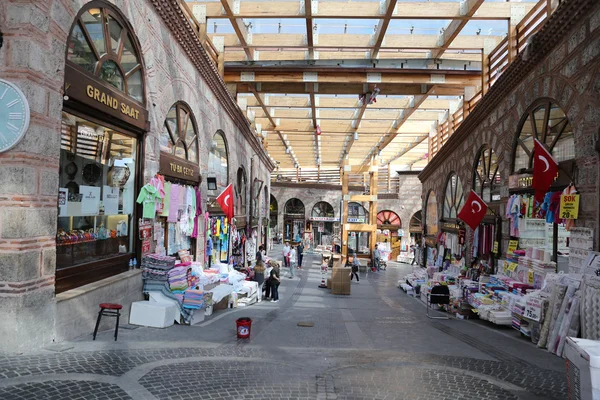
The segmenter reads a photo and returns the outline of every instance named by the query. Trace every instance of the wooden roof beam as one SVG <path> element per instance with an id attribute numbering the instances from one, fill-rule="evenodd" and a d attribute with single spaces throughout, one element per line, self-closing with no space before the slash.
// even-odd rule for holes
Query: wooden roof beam
<path id="1" fill-rule="evenodd" d="M 280 19 L 285 18 L 294 19 L 305 18 L 306 14 L 299 1 L 279 1 L 275 0 L 263 1 L 242 0 L 240 3 L 239 12 L 234 15 L 238 18 L 269 18 Z M 350 0 L 319 2 L 318 18 L 337 19 L 382 19 L 385 15 L 380 13 L 380 7 L 378 2 L 374 2 Z M 391 19 L 435 19 L 439 20 L 460 19 L 469 19 L 461 11 L 459 2 L 446 1 L 442 2 L 431 2 L 422 1 L 411 3 L 402 9 L 400 13 L 393 15 Z M 471 19 L 486 20 L 505 20 L 510 18 L 511 2 L 486 2 L 480 8 L 478 13 Z M 205 1 L 191 1 L 186 3 L 191 8 L 195 5 L 202 5 L 206 6 L 207 19 L 227 17 L 219 2 Z M 536 3 L 519 3 L 528 12 Z"/>
<path id="2" fill-rule="evenodd" d="M 439 58 L 448 49 L 450 45 L 459 34 L 469 21 L 470 18 L 474 15 L 484 2 L 486 0 L 463 0 L 461 3 L 461 9 L 464 2 L 466 9 L 464 12 L 465 16 L 469 19 L 455 20 L 451 21 L 447 28 L 445 29 L 440 38 L 442 42 L 439 49 L 434 50 L 432 53 L 432 58 Z"/>
<path id="3" fill-rule="evenodd" d="M 345 156 L 349 154 L 352 147 L 355 141 L 353 136 L 358 132 L 360 124 L 367 108 L 369 101 L 370 92 L 365 93 L 363 98 L 362 103 L 358 109 L 357 107 L 358 113 L 357 118 L 353 122 L 354 130 L 350 134 L 349 141 L 342 151 L 342 155 L 340 163 L 341 168 L 344 164 L 344 160 Z"/>
<path id="4" fill-rule="evenodd" d="M 254 61 L 255 52 L 254 48 L 248 47 L 251 41 L 251 35 L 247 27 L 243 24 L 243 19 L 236 16 L 234 12 L 234 6 L 235 0 L 221 0 L 221 4 L 233 28 L 240 43 L 244 50 L 249 61 Z"/>
<path id="5" fill-rule="evenodd" d="M 254 89 L 253 93 L 268 119 L 274 127 L 276 126 L 275 122 L 271 116 L 268 109 L 264 103 L 264 102 L 259 93 L 255 90 Z M 282 134 L 281 131 L 277 130 L 274 132 L 276 132 L 280 139 L 284 147 L 287 148 L 287 144 L 286 144 Z M 291 161 L 292 159 L 292 163 L 296 163 L 295 162 L 294 158 L 291 153 L 289 154 Z"/>
<path id="6" fill-rule="evenodd" d="M 316 128 L 318 124 L 316 117 L 316 105 L 315 86 L 314 82 L 313 84 L 309 84 L 310 96 L 311 113 L 313 129 L 314 129 L 314 143 L 316 147 L 316 152 L 317 158 L 320 158 L 320 153 L 319 142 Z M 307 3 L 311 1 L 309 0 Z"/>
<path id="7" fill-rule="evenodd" d="M 310 92 L 305 83 L 289 83 L 268 82 L 260 84 L 259 93 L 285 94 L 309 94 Z M 341 83 L 319 83 L 319 94 L 328 95 L 355 95 L 363 92 L 365 84 L 359 83 Z M 417 96 L 421 95 L 423 86 L 431 86 L 431 84 L 409 83 L 396 84 L 390 83 L 381 87 L 380 96 L 390 95 Z M 436 94 L 443 96 L 457 96 L 464 95 L 464 90 L 465 84 L 455 83 L 457 84 L 438 84 L 439 87 Z M 255 84 L 251 83 L 238 83 L 237 93 L 251 93 L 255 88 Z M 471 83 L 467 86 L 473 86 Z"/>
<path id="8" fill-rule="evenodd" d="M 305 6 L 305 10 L 306 34 L 308 49 L 308 59 L 313 61 L 314 57 L 314 43 L 313 30 L 312 7 L 312 0 L 304 0 Z"/>
<path id="9" fill-rule="evenodd" d="M 374 59 L 378 58 L 379 51 L 382 45 L 391 18 L 394 13 L 396 8 L 397 0 L 386 0 L 386 11 L 384 17 L 379 22 L 376 31 L 374 35 L 375 40 L 373 49 L 370 52 L 370 58 Z"/>
<path id="10" fill-rule="evenodd" d="M 400 158 L 411 150 L 415 148 L 428 139 L 428 135 L 423 135 L 415 140 L 412 144 L 405 148 L 398 154 L 386 162 L 386 164 L 389 164 L 396 160 Z"/>

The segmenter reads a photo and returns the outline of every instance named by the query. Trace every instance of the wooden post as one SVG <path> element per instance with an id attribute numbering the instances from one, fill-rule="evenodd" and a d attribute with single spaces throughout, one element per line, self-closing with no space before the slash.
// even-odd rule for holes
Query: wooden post
<path id="1" fill-rule="evenodd" d="M 371 157 L 370 174 L 370 192 L 371 198 L 369 210 L 369 223 L 371 228 L 370 241 L 370 247 L 371 255 L 374 250 L 377 240 L 377 234 L 376 236 L 377 226 L 377 205 L 378 183 L 378 167 L 377 163 L 376 156 Z"/>
<path id="2" fill-rule="evenodd" d="M 489 56 L 484 50 L 482 53 L 482 96 L 486 94 L 489 88 L 488 89 L 489 73 Z"/>
<path id="3" fill-rule="evenodd" d="M 318 167 L 317 170 L 317 183 L 321 182 L 320 181 L 320 165 L 316 166 Z"/>
<path id="4" fill-rule="evenodd" d="M 219 75 L 223 78 L 224 76 L 224 50 L 223 52 L 219 52 L 218 57 L 218 71 Z"/>
<path id="5" fill-rule="evenodd" d="M 341 242 L 342 255 L 347 258 L 348 255 L 348 231 L 347 227 L 348 221 L 348 202 L 346 197 L 349 193 L 349 171 L 344 171 L 345 166 L 349 166 L 349 161 L 345 159 L 344 166 L 340 169 L 342 184 L 342 198 L 343 202 L 342 215 L 340 220 L 341 222 L 341 236 L 342 244 Z"/>

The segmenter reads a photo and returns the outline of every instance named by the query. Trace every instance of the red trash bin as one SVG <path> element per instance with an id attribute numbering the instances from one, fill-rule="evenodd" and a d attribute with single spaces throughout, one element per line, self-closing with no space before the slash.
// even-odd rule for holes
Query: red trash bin
<path id="1" fill-rule="evenodd" d="M 250 336 L 252 321 L 250 318 L 244 317 L 236 320 L 237 333 L 237 337 L 241 339 L 249 338 Z"/>

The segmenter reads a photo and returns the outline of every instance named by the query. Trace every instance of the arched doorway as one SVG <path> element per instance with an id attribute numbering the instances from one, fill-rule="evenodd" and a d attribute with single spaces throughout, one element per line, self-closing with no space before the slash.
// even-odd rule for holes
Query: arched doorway
<path id="1" fill-rule="evenodd" d="M 292 198 L 287 201 L 284 208 L 284 230 L 283 234 L 284 240 L 288 240 L 297 242 L 301 240 L 304 234 L 305 228 L 305 207 L 302 201 L 296 198 Z"/>
<path id="2" fill-rule="evenodd" d="M 327 246 L 331 246 L 333 243 L 335 224 L 339 219 L 335 217 L 335 213 L 332 205 L 324 201 L 320 201 L 315 204 L 312 209 L 310 219 L 312 224 L 313 242 L 315 246 L 320 245 Z"/>
<path id="3" fill-rule="evenodd" d="M 421 244 L 422 235 L 423 231 L 422 220 L 422 210 L 418 210 L 420 211 L 415 212 L 411 218 L 409 224 L 409 231 L 411 238 L 411 244 Z"/>
<path id="4" fill-rule="evenodd" d="M 389 243 L 389 249 L 392 260 L 396 260 L 402 249 L 401 242 L 404 235 L 402 228 L 402 223 L 400 218 L 394 211 L 388 210 L 382 210 L 377 215 L 377 243 Z"/>

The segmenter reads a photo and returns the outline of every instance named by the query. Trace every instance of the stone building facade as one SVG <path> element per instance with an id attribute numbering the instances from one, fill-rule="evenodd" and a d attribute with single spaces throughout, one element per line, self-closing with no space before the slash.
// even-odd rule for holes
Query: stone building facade
<path id="1" fill-rule="evenodd" d="M 583 0 L 569 3 L 568 7 L 559 7 L 541 30 L 532 39 L 525 51 L 513 62 L 440 151 L 419 176 L 423 184 L 423 210 L 430 194 L 435 194 L 437 201 L 437 216 L 442 217 L 443 198 L 450 174 L 456 173 L 461 180 L 464 192 L 468 194 L 473 187 L 474 173 L 479 152 L 486 145 L 497 154 L 500 178 L 499 214 L 504 217 L 506 203 L 509 196 L 509 176 L 516 173 L 513 169 L 514 150 L 518 134 L 527 114 L 541 99 L 550 100 L 564 111 L 573 130 L 575 151 L 575 165 L 572 171 L 572 178 L 581 196 L 579 219 L 575 225 L 594 229 L 596 250 L 599 242 L 598 233 L 600 212 L 599 201 L 599 167 L 598 146 L 600 119 L 600 3 L 592 1 Z M 508 221 L 503 217 L 502 234 L 502 248 L 506 250 L 509 237 Z M 467 243 L 468 247 L 471 229 L 467 227 Z"/>
<path id="2" fill-rule="evenodd" d="M 65 91 L 65 66 L 68 38 L 79 11 L 90 2 L 82 0 L 69 1 L 50 0 L 42 2 L 38 1 L 0 2 L 0 28 L 4 41 L 0 48 L 0 78 L 12 82 L 24 92 L 31 109 L 31 122 L 23 140 L 14 148 L 0 155 L 0 320 L 1 351 L 23 351 L 92 332 L 99 301 L 122 302 L 128 309 L 128 303 L 141 297 L 141 277 L 138 271 L 130 271 L 57 295 L 55 293 L 57 213 L 57 201 L 59 181 L 59 154 L 61 146 L 61 116 Z M 168 111 L 177 101 L 187 104 L 195 117 L 199 139 L 200 176 L 205 177 L 208 169 L 208 152 L 215 133 L 222 130 L 227 143 L 229 182 L 235 183 L 237 169 L 243 166 L 251 183 L 256 178 L 266 185 L 259 200 L 270 192 L 269 176 L 273 166 L 260 142 L 253 134 L 246 119 L 226 90 L 225 86 L 188 23 L 172 2 L 144 0 L 95 1 L 93 5 L 111 7 L 127 21 L 139 46 L 143 64 L 145 96 L 149 122 L 143 136 L 143 181 L 147 182 L 160 168 L 160 138 Z M 202 235 L 197 241 L 197 254 L 203 254 L 205 239 Z M 204 208 L 208 195 L 204 178 L 201 187 Z M 268 217 L 266 207 L 260 207 L 260 221 Z"/>

